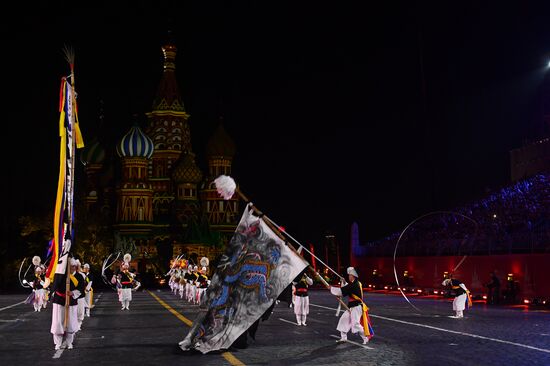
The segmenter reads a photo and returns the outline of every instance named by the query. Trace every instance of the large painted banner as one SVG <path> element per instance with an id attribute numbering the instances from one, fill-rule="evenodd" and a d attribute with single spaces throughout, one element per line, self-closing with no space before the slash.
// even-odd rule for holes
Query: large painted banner
<path id="1" fill-rule="evenodd" d="M 200 306 L 200 311 L 189 333 L 179 345 L 184 350 L 195 349 L 203 353 L 227 348 L 261 316 L 269 308 L 279 295 L 308 264 L 285 244 L 267 225 L 261 218 L 253 215 L 251 205 L 246 208 L 235 232 L 217 266 L 216 271 L 207 290 L 204 302 Z"/>

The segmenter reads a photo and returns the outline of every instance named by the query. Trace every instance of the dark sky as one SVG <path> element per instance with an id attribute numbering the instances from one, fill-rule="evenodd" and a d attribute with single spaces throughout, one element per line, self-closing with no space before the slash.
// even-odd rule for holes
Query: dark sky
<path id="1" fill-rule="evenodd" d="M 104 99 L 106 127 L 114 137 L 120 137 L 132 124 L 131 114 L 149 112 L 162 70 L 161 46 L 169 28 L 173 29 L 178 47 L 177 76 L 187 110 L 195 153 L 203 160 L 206 142 L 223 114 L 226 128 L 237 144 L 233 175 L 243 190 L 259 208 L 303 242 L 318 241 L 327 229 L 335 232 L 339 241 L 347 244 L 351 222 L 359 222 L 362 240 L 374 240 L 399 229 L 420 215 L 438 208 L 450 208 L 509 182 L 509 150 L 536 135 L 541 117 L 541 89 L 550 43 L 550 6 L 524 1 L 507 4 L 500 2 L 364 2 L 362 7 L 336 2 L 237 2 L 233 5 L 208 1 L 148 2 L 94 2 L 87 6 L 51 6 L 44 2 L 5 13 L 3 62 L 5 114 L 4 153 L 8 217 L 45 212 L 53 208 L 58 165 L 57 108 L 60 77 L 69 73 L 62 54 L 63 44 L 71 44 L 76 52 L 76 86 L 79 97 L 80 119 L 84 136 L 89 142 L 97 130 L 99 100 Z"/>

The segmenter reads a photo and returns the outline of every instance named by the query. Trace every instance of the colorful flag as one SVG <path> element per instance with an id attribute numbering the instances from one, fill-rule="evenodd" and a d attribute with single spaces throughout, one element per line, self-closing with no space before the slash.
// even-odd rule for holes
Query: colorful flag
<path id="1" fill-rule="evenodd" d="M 250 204 L 246 209 L 234 234 L 217 265 L 216 271 L 208 288 L 199 314 L 185 339 L 179 345 L 184 350 L 195 349 L 203 353 L 227 348 L 258 319 L 262 316 L 294 278 L 308 266 L 307 262 L 288 247 L 268 226 L 263 219 L 253 215 Z"/>
<path id="2" fill-rule="evenodd" d="M 67 256 L 69 253 L 74 234 L 72 224 L 74 217 L 73 209 L 74 181 L 75 147 L 80 148 L 84 146 L 78 122 L 75 92 L 73 87 L 67 78 L 63 77 L 61 82 L 59 112 L 60 111 L 59 127 L 60 143 L 60 162 L 57 192 L 55 209 L 54 214 L 54 236 L 50 244 L 52 257 L 45 276 L 52 281 L 55 273 L 64 274 L 65 272 Z"/>

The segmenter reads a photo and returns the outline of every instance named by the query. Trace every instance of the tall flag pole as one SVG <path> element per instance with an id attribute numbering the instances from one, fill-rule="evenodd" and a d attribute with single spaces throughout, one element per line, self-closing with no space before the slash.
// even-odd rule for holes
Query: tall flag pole
<path id="1" fill-rule="evenodd" d="M 52 259 L 46 274 L 48 284 L 52 282 L 55 274 L 63 275 L 67 273 L 66 286 L 66 297 L 65 326 L 67 325 L 69 298 L 68 294 L 70 283 L 68 269 L 69 262 L 68 257 L 74 237 L 74 213 L 73 209 L 74 185 L 75 149 L 84 147 L 83 141 L 78 122 L 75 86 L 74 59 L 74 51 L 70 48 L 66 47 L 64 51 L 66 59 L 69 64 L 71 72 L 70 77 L 62 77 L 61 82 L 59 110 L 60 114 L 59 123 L 60 147 L 60 164 L 54 218 L 54 237 L 51 242 Z"/>

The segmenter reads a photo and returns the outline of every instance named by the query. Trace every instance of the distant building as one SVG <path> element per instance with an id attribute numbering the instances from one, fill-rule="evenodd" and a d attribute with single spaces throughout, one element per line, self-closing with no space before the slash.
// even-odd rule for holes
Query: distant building
<path id="1" fill-rule="evenodd" d="M 191 257 L 207 256 L 212 259 L 221 253 L 226 243 L 236 228 L 239 210 L 237 198 L 225 200 L 217 194 L 213 180 L 221 174 L 230 175 L 235 151 L 235 143 L 225 131 L 222 120 L 206 145 L 208 170 L 205 174 L 197 165 L 192 147 L 190 130 L 188 122 L 189 116 L 184 107 L 175 76 L 177 49 L 173 41 L 169 41 L 161 48 L 164 55 L 163 72 L 151 110 L 147 115 L 148 124 L 143 130 L 136 122 L 117 142 L 102 141 L 100 137 L 92 140 L 82 152 L 81 160 L 85 167 L 87 178 L 85 202 L 88 212 L 95 212 L 108 220 L 114 235 L 124 243 L 132 243 L 133 257 L 137 262 L 139 270 L 159 270 L 158 265 L 169 261 L 170 257 L 184 253 Z M 116 155 L 108 152 L 116 149 Z"/>

